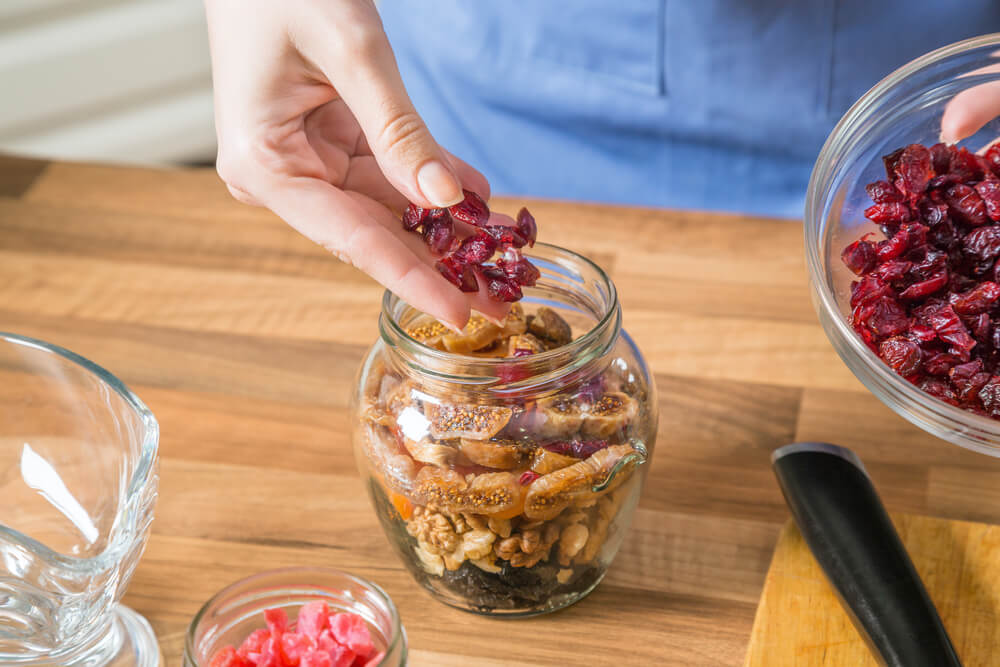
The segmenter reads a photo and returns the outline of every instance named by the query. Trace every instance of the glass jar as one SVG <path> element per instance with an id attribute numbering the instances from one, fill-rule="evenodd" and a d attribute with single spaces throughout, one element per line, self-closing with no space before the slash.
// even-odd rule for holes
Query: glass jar
<path id="1" fill-rule="evenodd" d="M 31 338 L 0 332 L 0 665 L 80 667 L 154 667 L 162 663 L 157 639 L 145 618 L 120 603 L 148 540 L 158 486 L 158 425 L 152 413 L 119 379 L 90 361 L 63 348 Z"/>
<path id="2" fill-rule="evenodd" d="M 239 581 L 223 589 L 209 600 L 194 617 L 185 636 L 184 667 L 207 667 L 215 655 L 226 646 L 238 647 L 253 631 L 264 627 L 264 610 L 274 608 L 284 608 L 293 626 L 303 605 L 313 600 L 324 600 L 332 612 L 346 612 L 360 615 L 367 624 L 376 649 L 385 653 L 378 667 L 402 667 L 406 665 L 408 648 L 405 631 L 394 603 L 380 587 L 366 580 L 332 568 L 308 567 L 295 567 L 262 572 Z"/>
<path id="3" fill-rule="evenodd" d="M 876 241 L 885 238 L 878 226 L 864 217 L 864 210 L 872 203 L 865 190 L 865 185 L 886 176 L 882 156 L 910 143 L 935 144 L 939 139 L 943 110 L 955 96 L 976 86 L 1000 82 L 1000 34 L 992 34 L 949 45 L 916 59 L 887 76 L 851 107 L 829 136 L 817 160 L 807 191 L 804 229 L 806 254 L 813 302 L 825 332 L 845 364 L 876 397 L 901 416 L 939 438 L 985 454 L 1000 456 L 1000 422 L 945 403 L 896 374 L 863 342 L 849 324 L 851 284 L 856 278 L 839 258 L 842 251 L 850 243 L 870 232 Z M 959 144 L 975 152 L 1000 137 L 1000 119 L 995 119 Z"/>
<path id="4" fill-rule="evenodd" d="M 362 362 L 353 403 L 355 456 L 383 529 L 414 578 L 438 599 L 455 607 L 485 614 L 516 616 L 543 613 L 574 604 L 597 586 L 617 552 L 637 504 L 656 434 L 657 406 L 653 380 L 639 350 L 621 327 L 621 313 L 614 284 L 598 266 L 571 251 L 539 243 L 526 255 L 540 269 L 541 277 L 500 326 L 475 314 L 461 335 L 452 333 L 387 292 L 380 320 L 380 337 Z"/>

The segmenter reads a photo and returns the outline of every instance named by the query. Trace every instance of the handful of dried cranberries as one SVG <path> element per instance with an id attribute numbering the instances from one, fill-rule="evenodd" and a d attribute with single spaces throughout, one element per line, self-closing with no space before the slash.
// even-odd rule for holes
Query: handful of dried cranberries
<path id="1" fill-rule="evenodd" d="M 1000 419 L 1000 260 L 1000 147 L 993 146 L 982 156 L 941 143 L 928 147 L 914 143 L 883 157 L 888 180 L 870 183 L 866 189 L 874 204 L 865 211 L 866 218 L 880 225 L 886 239 L 875 242 L 868 234 L 844 248 L 840 258 L 860 279 L 851 283 L 851 326 L 894 371 L 934 397 L 978 414 Z"/>
<path id="2" fill-rule="evenodd" d="M 464 292 L 476 292 L 479 288 L 479 280 L 485 280 L 489 297 L 495 301 L 514 302 L 522 297 L 521 287 L 534 285 L 540 275 L 538 269 L 522 256 L 520 249 L 526 245 L 534 246 L 537 234 L 537 226 L 532 215 L 523 207 L 517 215 L 516 226 L 489 224 L 489 208 L 483 199 L 473 191 L 465 190 L 465 200 L 448 208 L 426 209 L 410 204 L 402 217 L 403 228 L 411 232 L 420 233 L 433 253 L 442 257 L 435 265 L 442 275 Z M 456 222 L 471 226 L 475 231 L 460 241 L 456 233 Z M 492 264 L 487 263 L 498 250 L 502 255 Z"/>

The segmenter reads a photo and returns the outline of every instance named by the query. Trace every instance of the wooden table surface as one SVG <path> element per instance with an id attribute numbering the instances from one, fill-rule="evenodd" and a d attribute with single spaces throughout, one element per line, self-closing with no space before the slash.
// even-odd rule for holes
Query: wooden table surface
<path id="1" fill-rule="evenodd" d="M 937 440 L 899 418 L 871 396 L 840 362 L 817 323 L 808 295 L 799 223 L 724 215 L 531 201 L 543 239 L 589 255 L 610 272 L 619 290 L 626 324 L 656 374 L 661 414 L 655 455 L 634 524 L 606 580 L 591 596 L 568 610 L 532 620 L 504 621 L 478 617 L 439 605 L 411 581 L 382 535 L 353 463 L 346 406 L 359 360 L 375 336 L 381 289 L 371 279 L 335 260 L 266 212 L 235 203 L 211 170 L 151 170 L 0 158 L 0 328 L 56 342 L 98 362 L 122 378 L 152 409 L 161 425 L 161 485 L 152 536 L 125 600 L 152 621 L 170 665 L 178 665 L 186 624 L 208 596 L 235 579 L 268 568 L 300 564 L 336 566 L 373 579 L 388 591 L 402 611 L 414 665 L 739 665 L 743 661 L 759 595 L 779 531 L 788 514 L 768 464 L 771 449 L 795 440 L 824 439 L 854 448 L 864 460 L 890 510 L 1000 523 L 1000 462 Z M 495 209 L 513 212 L 521 202 L 496 200 Z"/>

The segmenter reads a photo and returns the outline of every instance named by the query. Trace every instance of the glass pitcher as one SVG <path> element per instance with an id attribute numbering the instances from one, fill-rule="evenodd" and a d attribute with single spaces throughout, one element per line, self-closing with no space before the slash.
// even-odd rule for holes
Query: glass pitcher
<path id="1" fill-rule="evenodd" d="M 67 350 L 33 339 L 0 332 L 0 665 L 120 666 L 161 664 L 155 635 L 144 618 L 119 603 L 146 544 L 157 490 L 158 425 L 151 412 L 122 382 L 102 368 Z"/>

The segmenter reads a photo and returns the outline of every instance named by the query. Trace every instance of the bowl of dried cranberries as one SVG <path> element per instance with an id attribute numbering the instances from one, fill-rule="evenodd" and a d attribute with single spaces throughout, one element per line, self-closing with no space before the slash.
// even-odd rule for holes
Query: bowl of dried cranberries
<path id="1" fill-rule="evenodd" d="M 894 72 L 865 95 L 847 113 L 829 137 L 817 161 L 808 190 L 805 215 L 805 244 L 814 304 L 827 335 L 846 364 L 877 398 L 914 424 L 943 439 L 980 452 L 1000 456 L 1000 145 L 1000 121 L 995 119 L 956 146 L 939 142 L 942 112 L 955 95 L 976 86 L 1000 81 L 1000 72 L 984 68 L 1000 64 L 1000 34 L 955 43 L 926 55 Z"/>

